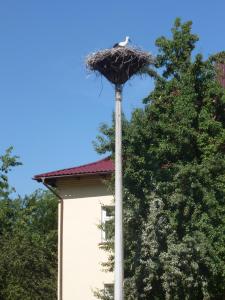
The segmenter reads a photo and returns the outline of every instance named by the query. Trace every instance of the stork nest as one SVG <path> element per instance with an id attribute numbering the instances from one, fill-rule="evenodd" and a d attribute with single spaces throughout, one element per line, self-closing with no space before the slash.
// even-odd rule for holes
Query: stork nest
<path id="1" fill-rule="evenodd" d="M 86 60 L 86 65 L 89 70 L 99 73 L 105 76 L 111 83 L 116 84 L 124 84 L 128 80 L 134 75 L 138 73 L 142 73 L 143 69 L 147 67 L 148 65 L 153 64 L 154 60 L 151 54 L 136 48 L 126 47 L 117 47 L 115 48 L 107 49 L 96 52 L 89 55 Z"/>

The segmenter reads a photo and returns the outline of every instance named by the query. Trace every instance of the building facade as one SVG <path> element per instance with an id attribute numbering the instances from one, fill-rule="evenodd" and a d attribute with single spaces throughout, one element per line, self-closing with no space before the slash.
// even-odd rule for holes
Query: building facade
<path id="1" fill-rule="evenodd" d="M 41 182 L 56 194 L 59 200 L 58 211 L 58 300 L 92 300 L 96 299 L 93 292 L 97 289 L 111 288 L 114 278 L 113 273 L 103 271 L 102 263 L 108 261 L 107 253 L 100 248 L 101 244 L 106 242 L 107 238 L 107 223 L 113 216 L 113 196 L 107 187 L 106 182 L 114 171 L 114 166 L 112 161 L 108 158 L 96 162 L 77 167 L 36 175 L 34 179 Z"/>

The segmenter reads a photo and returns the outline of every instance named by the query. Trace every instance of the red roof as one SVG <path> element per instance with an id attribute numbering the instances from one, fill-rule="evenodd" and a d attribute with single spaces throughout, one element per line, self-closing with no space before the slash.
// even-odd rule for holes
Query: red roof
<path id="1" fill-rule="evenodd" d="M 108 157 L 101 160 L 91 163 L 75 167 L 44 173 L 33 176 L 35 180 L 40 181 L 43 179 L 53 178 L 55 177 L 74 176 L 74 177 L 84 175 L 98 175 L 109 174 L 114 172 L 114 162 Z"/>

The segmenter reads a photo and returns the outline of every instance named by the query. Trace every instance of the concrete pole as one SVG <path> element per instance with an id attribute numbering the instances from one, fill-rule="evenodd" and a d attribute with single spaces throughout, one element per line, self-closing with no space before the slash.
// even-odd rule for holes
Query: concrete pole
<path id="1" fill-rule="evenodd" d="M 121 121 L 122 115 L 122 108 L 121 110 L 122 102 L 122 86 L 117 84 L 115 87 L 115 276 L 114 299 L 117 300 L 124 300 L 123 289 L 124 272 L 123 253 L 123 214 L 122 191 L 122 119 Z"/>

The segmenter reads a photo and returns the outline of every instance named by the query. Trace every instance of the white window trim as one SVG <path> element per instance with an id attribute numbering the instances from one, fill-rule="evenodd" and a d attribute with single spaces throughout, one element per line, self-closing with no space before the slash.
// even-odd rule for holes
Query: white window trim
<path id="1" fill-rule="evenodd" d="M 112 289 L 114 292 L 114 284 L 112 283 L 105 283 L 104 286 L 104 291 L 110 294 L 111 297 L 115 296 L 114 295 L 110 293 L 110 289 Z"/>
<path id="2" fill-rule="evenodd" d="M 112 205 L 102 205 L 101 208 L 101 223 L 102 227 L 103 227 L 107 221 L 109 221 L 113 219 L 113 216 L 107 216 L 106 212 L 107 210 L 107 208 L 113 208 L 114 210 L 114 206 Z M 101 233 L 101 239 L 102 243 L 107 242 L 106 237 L 106 233 L 104 229 L 102 228 Z"/>

